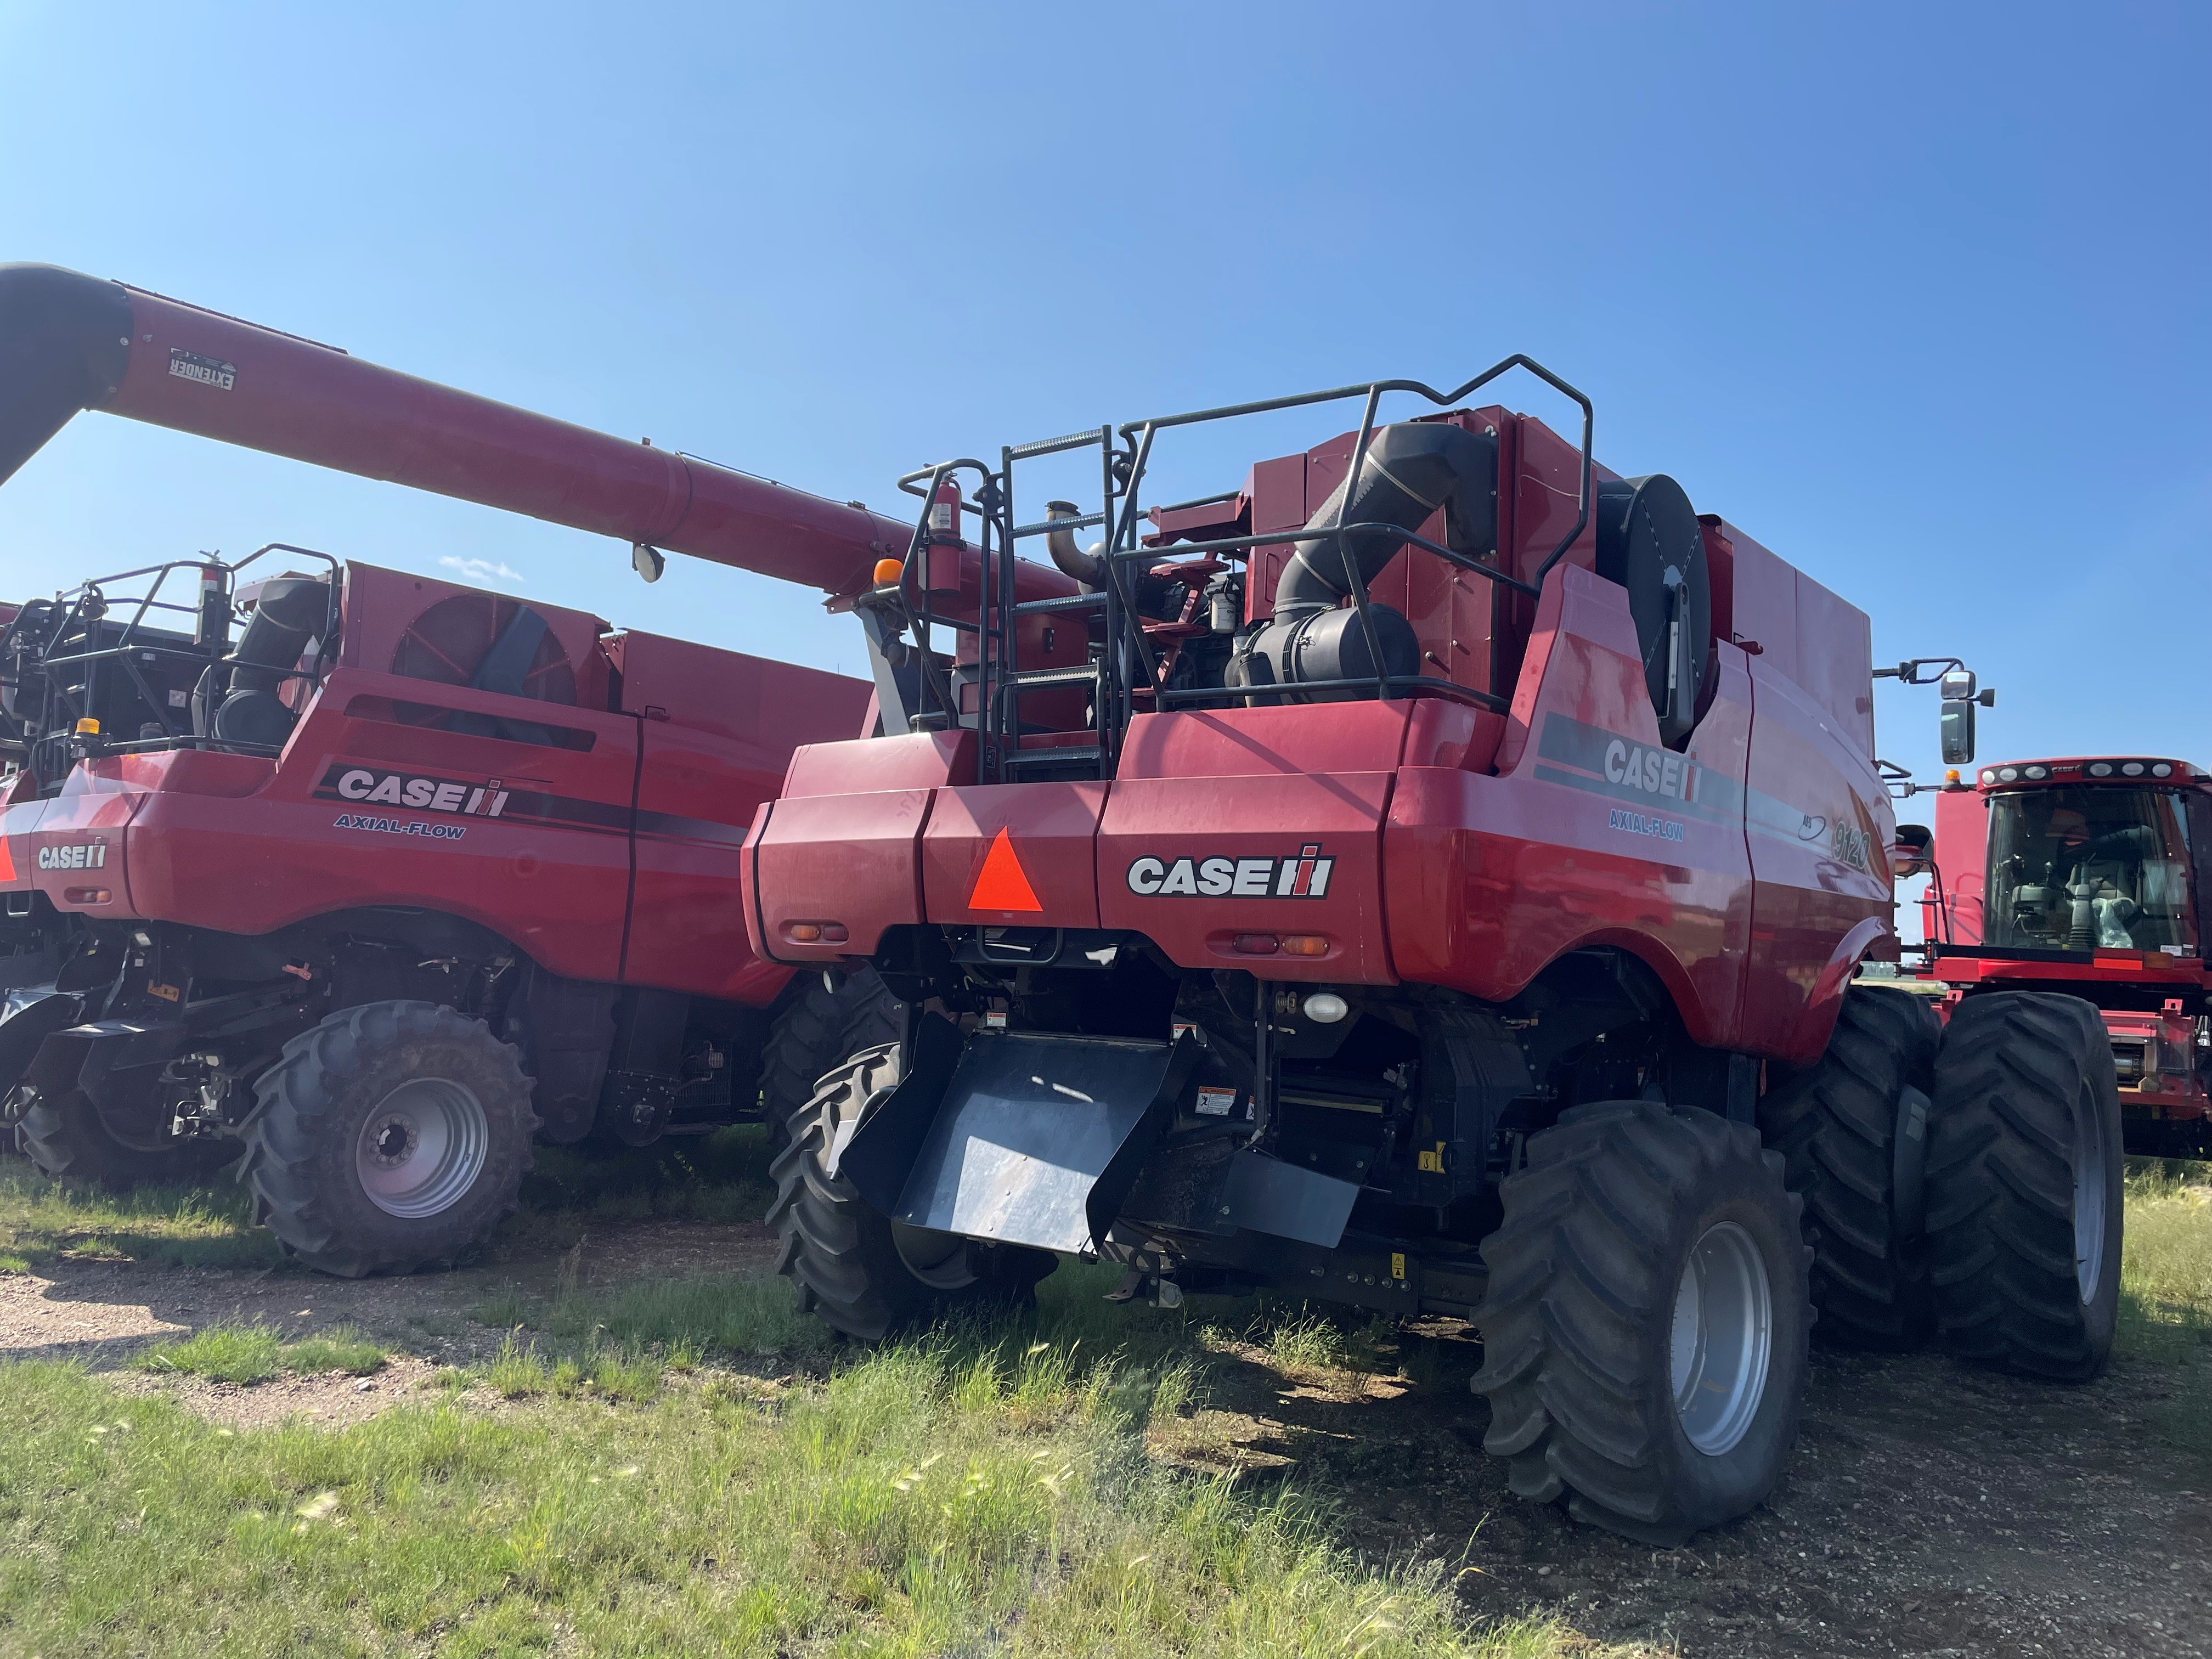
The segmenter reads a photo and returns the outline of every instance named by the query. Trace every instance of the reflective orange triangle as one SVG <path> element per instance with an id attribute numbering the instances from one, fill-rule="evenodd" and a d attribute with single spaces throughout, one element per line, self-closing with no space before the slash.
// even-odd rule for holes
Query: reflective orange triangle
<path id="1" fill-rule="evenodd" d="M 0 835 L 0 882 L 12 884 L 17 878 L 7 837 Z"/>
<path id="2" fill-rule="evenodd" d="M 1041 912 L 1042 908 L 1012 846 L 1008 829 L 1001 828 L 990 847 L 975 883 L 968 905 L 970 909 Z"/>

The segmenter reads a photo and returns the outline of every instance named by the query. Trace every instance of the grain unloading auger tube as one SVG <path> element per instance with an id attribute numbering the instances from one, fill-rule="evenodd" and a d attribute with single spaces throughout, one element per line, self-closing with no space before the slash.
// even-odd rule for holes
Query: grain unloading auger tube
<path id="1" fill-rule="evenodd" d="M 342 349 L 113 282 L 43 264 L 0 264 L 0 483 L 3 483 L 80 411 L 91 410 L 479 504 L 617 539 L 635 548 L 641 571 L 655 571 L 659 552 L 676 551 L 849 598 L 872 587 L 878 561 L 906 556 L 914 526 L 647 442 L 632 442 L 370 363 Z M 1068 592 L 1072 585 L 1042 571 L 1045 591 Z"/>

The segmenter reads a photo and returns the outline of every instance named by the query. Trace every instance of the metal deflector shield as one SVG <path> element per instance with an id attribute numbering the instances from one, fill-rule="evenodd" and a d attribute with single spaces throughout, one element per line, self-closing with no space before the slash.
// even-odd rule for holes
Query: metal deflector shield
<path id="1" fill-rule="evenodd" d="M 978 1032 L 964 1044 L 950 1024 L 933 1018 L 917 1031 L 912 1068 L 898 1089 L 868 1114 L 838 1155 L 837 1170 L 872 1206 L 908 1225 L 1061 1252 L 1091 1251 L 1115 1218 L 1145 1158 L 1193 1083 L 1200 1050 L 1188 1036 L 1171 1043 L 1119 1038 Z"/>

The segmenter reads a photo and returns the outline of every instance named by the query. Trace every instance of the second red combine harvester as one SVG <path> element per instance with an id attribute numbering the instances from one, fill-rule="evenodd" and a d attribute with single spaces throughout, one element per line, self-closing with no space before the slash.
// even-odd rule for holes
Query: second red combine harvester
<path id="1" fill-rule="evenodd" d="M 925 501 L 911 550 L 858 605 L 875 653 L 884 736 L 802 748 L 747 846 L 755 949 L 781 963 L 879 973 L 910 1012 L 904 1037 L 857 1051 L 787 1122 L 775 1211 L 787 1271 L 830 1325 L 869 1338 L 938 1307 L 1022 1292 L 1066 1253 L 1121 1263 L 1123 1297 L 1266 1286 L 1394 1315 L 1454 1314 L 1480 1328 L 1488 1437 L 1518 1493 L 1663 1543 L 1745 1512 L 1771 1491 L 1795 1434 L 1814 1308 L 1847 1340 L 1909 1347 L 1941 1328 L 1960 1352 L 2056 1378 L 2094 1376 L 2110 1351 L 2118 1285 L 2121 1166 L 2110 1050 L 2087 1004 L 2034 994 L 2033 1077 L 1948 1067 L 1926 1000 L 1852 983 L 1863 960 L 1893 957 L 1891 811 L 1874 757 L 1866 617 L 1659 476 L 1622 480 L 1594 463 L 1588 400 L 1519 357 L 1446 393 L 1400 381 L 1104 428 L 932 468 L 903 482 Z M 1141 514 L 1138 498 L 1161 435 L 1198 422 L 1364 396 L 1358 430 L 1254 467 L 1238 489 Z M 1582 444 L 1469 393 L 1518 364 L 1582 406 Z M 1047 458 L 1087 457 L 1097 503 L 1031 505 L 1017 481 Z M 1042 540 L 1079 592 L 1032 599 L 1018 588 L 1016 549 Z M 1378 425 L 1389 392 L 1424 398 L 1439 414 Z"/>
<path id="2" fill-rule="evenodd" d="M 860 681 L 607 625 L 594 616 L 282 547 L 232 563 L 205 556 L 94 580 L 20 608 L 0 638 L 0 703 L 9 765 L 0 827 L 1 1115 L 48 1172 L 116 1182 L 191 1176 L 238 1156 L 268 1224 L 307 1263 L 343 1274 L 409 1270 L 480 1243 L 514 1199 L 535 1136 L 635 1144 L 799 1104 L 857 1034 L 892 1029 L 880 986 L 763 962 L 745 949 L 738 853 L 754 806 L 775 789 L 795 744 L 863 731 L 871 692 Z M 861 509 L 408 377 L 315 343 L 75 272 L 0 265 L 0 480 L 87 407 L 617 537 L 650 576 L 666 547 L 841 593 L 866 589 L 873 562 L 907 532 Z"/>

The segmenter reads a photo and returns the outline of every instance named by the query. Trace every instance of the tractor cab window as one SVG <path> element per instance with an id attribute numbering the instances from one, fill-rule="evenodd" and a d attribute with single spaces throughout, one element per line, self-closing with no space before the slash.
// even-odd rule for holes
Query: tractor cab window
<path id="1" fill-rule="evenodd" d="M 2181 799 L 2173 791 L 2146 788 L 2057 787 L 1996 793 L 1990 798 L 1987 939 L 1996 946 L 2088 952 L 2099 948 L 2143 950 L 2197 945 L 2190 890 L 2190 851 Z"/>

